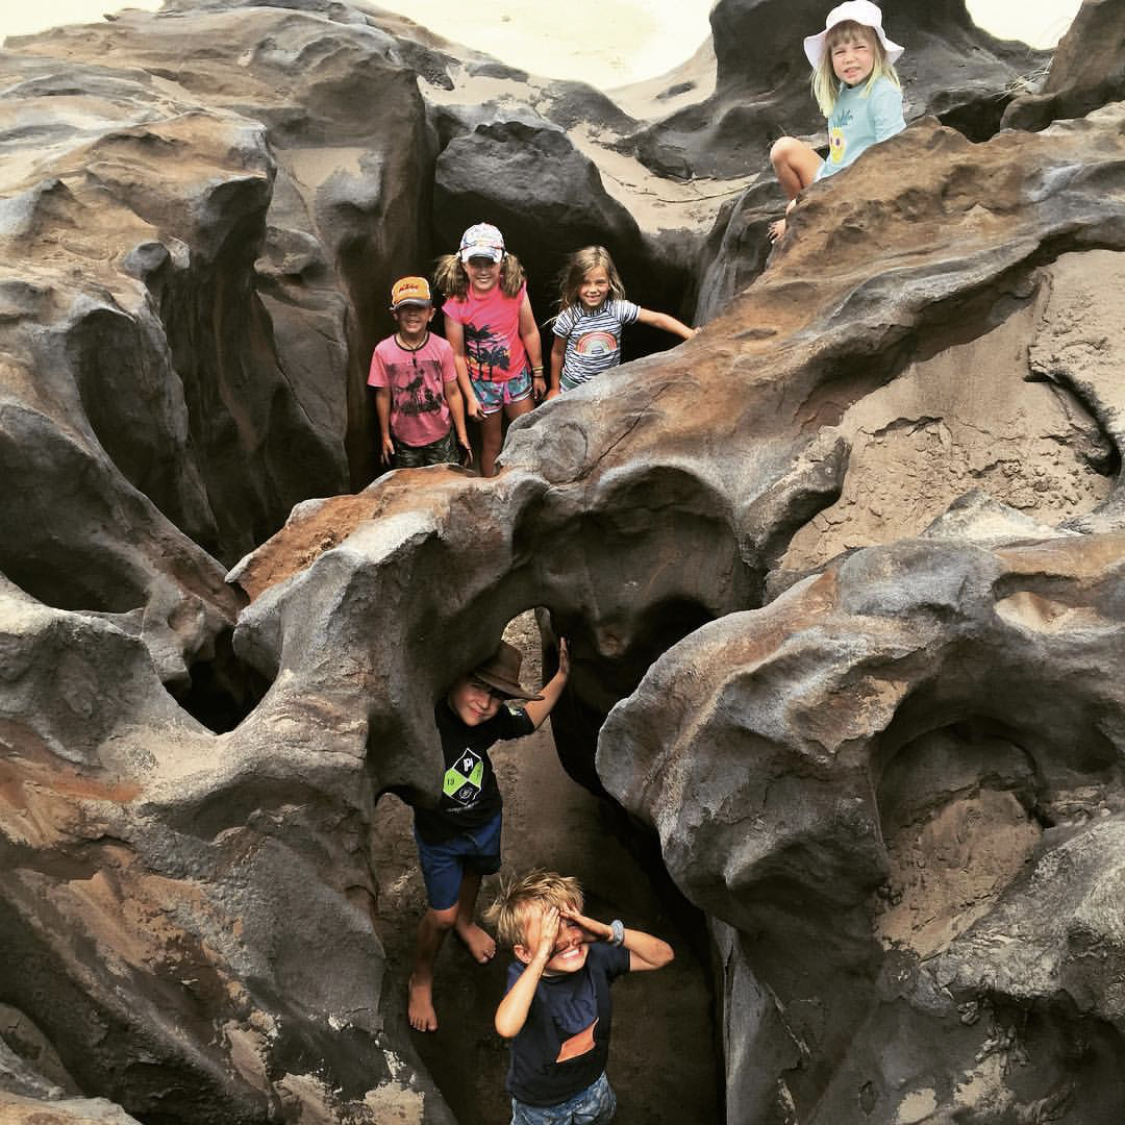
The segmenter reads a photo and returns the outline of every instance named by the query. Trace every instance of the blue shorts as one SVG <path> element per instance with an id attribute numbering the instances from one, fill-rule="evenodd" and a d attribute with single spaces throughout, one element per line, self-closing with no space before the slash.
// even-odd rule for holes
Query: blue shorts
<path id="1" fill-rule="evenodd" d="M 429 906 L 435 910 L 445 910 L 457 905 L 463 874 L 468 871 L 484 876 L 498 871 L 501 865 L 501 841 L 502 813 L 498 813 L 491 821 L 474 829 L 461 832 L 457 836 L 439 843 L 428 843 L 414 830 Z"/>
<path id="2" fill-rule="evenodd" d="M 532 377 L 530 368 L 526 367 L 520 374 L 504 381 L 495 381 L 471 378 L 471 386 L 485 416 L 498 412 L 506 404 L 522 401 L 530 395 L 532 388 Z"/>
<path id="3" fill-rule="evenodd" d="M 572 1098 L 558 1105 L 545 1107 L 533 1106 L 512 1099 L 512 1125 L 606 1125 L 613 1120 L 616 1109 L 616 1098 L 604 1072 L 595 1082 Z"/>

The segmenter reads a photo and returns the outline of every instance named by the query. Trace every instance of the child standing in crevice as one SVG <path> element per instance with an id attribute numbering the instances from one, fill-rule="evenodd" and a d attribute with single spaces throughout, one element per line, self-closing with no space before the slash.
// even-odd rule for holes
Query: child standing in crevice
<path id="1" fill-rule="evenodd" d="M 399 279 L 392 288 L 392 313 L 398 326 L 396 333 L 377 344 L 372 357 L 368 382 L 374 389 L 380 434 L 380 461 L 398 468 L 471 462 L 471 452 L 465 427 L 465 404 L 457 379 L 453 353 L 448 343 L 428 331 L 434 312 L 429 285 L 424 278 L 411 276 Z"/>
<path id="2" fill-rule="evenodd" d="M 530 411 L 546 392 L 539 332 L 527 293 L 526 277 L 517 257 L 507 253 L 501 231 L 488 223 L 478 223 L 464 231 L 458 252 L 439 259 L 434 280 L 446 298 L 443 308 L 446 338 L 452 346 L 463 393 L 472 395 L 481 408 L 481 476 L 495 476 L 495 462 L 503 440 L 503 416 L 510 420 Z"/>
<path id="3" fill-rule="evenodd" d="M 435 1031 L 439 1025 L 433 1001 L 433 976 L 437 956 L 449 930 L 453 928 L 478 963 L 487 963 L 495 954 L 495 941 L 475 923 L 475 908 L 482 878 L 501 868 L 502 799 L 488 751 L 495 742 L 528 736 L 542 725 L 559 699 L 568 679 L 570 664 L 566 641 L 559 639 L 559 669 L 538 694 L 526 690 L 519 681 L 522 658 L 518 649 L 503 640 L 491 658 L 455 682 L 435 709 L 435 720 L 441 741 L 445 769 L 440 802 L 435 809 L 414 808 L 414 830 L 429 906 L 419 925 L 415 961 L 409 983 L 408 1020 L 416 1031 Z M 513 711 L 507 707 L 508 701 L 523 701 L 523 708 Z"/>
<path id="4" fill-rule="evenodd" d="M 560 312 L 553 324 L 554 341 L 550 357 L 550 384 L 547 397 L 552 398 L 587 381 L 621 362 L 620 340 L 624 326 L 633 323 L 650 325 L 689 340 L 699 330 L 687 326 L 673 316 L 643 308 L 625 299 L 624 287 L 609 252 L 603 246 L 588 246 L 571 255 L 561 275 L 559 302 Z"/>

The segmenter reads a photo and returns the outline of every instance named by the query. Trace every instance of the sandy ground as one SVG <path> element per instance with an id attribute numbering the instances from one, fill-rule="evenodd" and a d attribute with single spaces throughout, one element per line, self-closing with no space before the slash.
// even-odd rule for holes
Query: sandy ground
<path id="1" fill-rule="evenodd" d="M 560 766 L 547 727 L 527 739 L 500 744 L 491 752 L 505 798 L 504 871 L 510 873 L 544 865 L 578 876 L 586 889 L 588 913 L 601 918 L 623 917 L 627 924 L 665 937 L 677 952 L 675 963 L 658 973 L 624 978 L 614 988 L 614 1018 L 609 1073 L 621 1104 L 615 1125 L 679 1125 L 720 1120 L 718 1048 L 715 1044 L 707 966 L 703 965 L 686 935 L 618 834 L 612 817 L 593 796 L 570 780 Z M 508 1051 L 491 1021 L 503 990 L 509 955 L 501 951 L 489 966 L 478 966 L 453 936 L 439 955 L 435 993 L 440 1029 L 432 1034 L 410 1033 L 416 1049 L 462 1125 L 497 1125 L 510 1119 L 509 1103 L 503 1088 Z M 389 970 L 384 985 L 385 1016 L 403 1019 L 415 929 L 425 905 L 408 808 L 394 797 L 385 797 L 377 807 L 374 854 L 379 890 L 380 936 L 386 948 Z M 538 639 L 530 612 L 515 621 L 507 637 L 525 649 L 525 682 L 538 682 Z M 485 882 L 481 904 L 489 902 L 495 877 Z"/>

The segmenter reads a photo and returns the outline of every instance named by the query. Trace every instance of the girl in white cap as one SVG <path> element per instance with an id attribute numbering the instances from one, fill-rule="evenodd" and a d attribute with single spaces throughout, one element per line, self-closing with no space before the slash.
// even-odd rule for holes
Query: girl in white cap
<path id="1" fill-rule="evenodd" d="M 507 252 L 501 232 L 492 224 L 478 223 L 465 230 L 457 253 L 439 258 L 434 279 L 446 298 L 443 308 L 445 335 L 454 352 L 454 360 L 462 385 L 467 375 L 470 386 L 461 388 L 470 398 L 469 416 L 478 416 L 471 406 L 479 404 L 481 431 L 481 474 L 487 478 L 496 474 L 495 461 L 502 444 L 502 417 L 515 418 L 533 409 L 532 394 L 537 401 L 547 395 L 538 327 L 528 298 L 525 273 L 517 258 Z"/>
<path id="2" fill-rule="evenodd" d="M 771 148 L 770 159 L 782 187 L 790 201 L 785 214 L 791 213 L 800 192 L 811 184 L 848 166 L 866 149 L 904 129 L 901 87 L 893 65 L 903 53 L 903 48 L 889 40 L 882 29 L 882 12 L 871 0 L 847 0 L 829 12 L 824 32 L 804 39 L 805 54 L 813 68 L 812 89 L 828 124 L 829 154 L 825 161 L 806 143 L 788 136 L 780 138 Z M 769 236 L 775 242 L 786 232 L 785 218 L 770 225 Z"/>

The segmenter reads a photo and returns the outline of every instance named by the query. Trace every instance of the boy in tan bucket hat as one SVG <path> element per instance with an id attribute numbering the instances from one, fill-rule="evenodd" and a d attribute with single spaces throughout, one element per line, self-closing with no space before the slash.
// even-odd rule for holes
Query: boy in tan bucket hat
<path id="1" fill-rule="evenodd" d="M 495 742 L 523 737 L 539 728 L 557 703 L 569 676 L 569 655 L 565 640 L 559 640 L 559 669 L 539 694 L 529 691 L 520 683 L 521 653 L 503 640 L 491 657 L 467 675 L 458 679 L 435 708 L 435 720 L 441 739 L 445 767 L 441 798 L 436 808 L 414 808 L 414 830 L 429 906 L 419 925 L 415 962 L 409 984 L 408 1018 L 415 1031 L 433 1031 L 439 1026 L 433 1003 L 433 975 L 437 955 L 449 930 L 454 929 L 477 961 L 484 964 L 495 955 L 495 941 L 475 923 L 475 909 L 482 877 L 499 870 L 501 858 L 502 799 L 488 751 Z M 510 700 L 524 703 L 519 709 L 509 708 Z"/>

